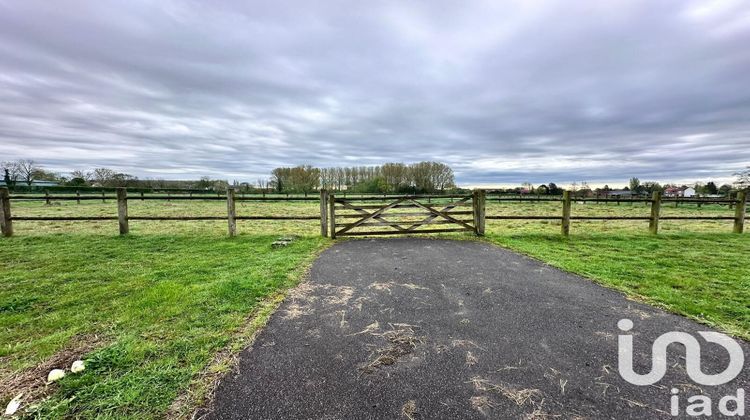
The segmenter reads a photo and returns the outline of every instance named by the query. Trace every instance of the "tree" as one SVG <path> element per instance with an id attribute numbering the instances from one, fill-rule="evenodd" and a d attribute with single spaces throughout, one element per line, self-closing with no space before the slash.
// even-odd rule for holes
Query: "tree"
<path id="1" fill-rule="evenodd" d="M 629 181 L 629 190 L 634 193 L 639 193 L 641 188 L 640 180 L 636 177 L 632 177 Z"/>
<path id="2" fill-rule="evenodd" d="M 561 195 L 563 192 L 562 188 L 558 187 L 555 183 L 549 183 L 548 186 L 548 190 L 550 195 Z"/>
<path id="3" fill-rule="evenodd" d="M 657 191 L 662 193 L 664 189 L 659 183 L 655 182 L 644 182 L 639 188 L 640 190 L 649 194 L 653 194 L 652 193 Z"/>
<path id="4" fill-rule="evenodd" d="M 737 178 L 734 184 L 737 189 L 746 191 L 750 190 L 750 165 L 745 170 L 739 171 L 733 174 Z"/>
<path id="5" fill-rule="evenodd" d="M 718 188 L 714 182 L 710 181 L 705 185 L 704 189 L 705 193 L 709 194 L 714 195 L 718 194 Z"/>
<path id="6" fill-rule="evenodd" d="M 17 160 L 18 169 L 20 174 L 20 178 L 24 180 L 28 186 L 31 186 L 39 168 L 33 160 L 27 159 Z"/>
<path id="7" fill-rule="evenodd" d="M 83 186 L 87 185 L 87 180 L 81 177 L 73 177 L 65 183 L 68 186 Z"/>
<path id="8" fill-rule="evenodd" d="M 11 161 L 7 161 L 0 164 L 4 177 L 4 181 L 6 185 L 9 189 L 13 189 L 20 176 L 20 170 L 17 162 Z"/>

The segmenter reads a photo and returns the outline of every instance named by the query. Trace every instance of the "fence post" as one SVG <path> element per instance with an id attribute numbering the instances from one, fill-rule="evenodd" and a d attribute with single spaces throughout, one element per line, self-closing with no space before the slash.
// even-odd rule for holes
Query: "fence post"
<path id="1" fill-rule="evenodd" d="M 561 232 L 563 236 L 569 236 L 570 228 L 571 204 L 571 200 L 570 191 L 567 190 L 563 191 L 563 196 L 562 200 L 563 204 L 562 215 Z"/>
<path id="2" fill-rule="evenodd" d="M 227 203 L 228 225 L 228 233 L 230 237 L 236 236 L 236 223 L 235 216 L 236 218 L 235 205 L 235 193 L 234 188 L 227 188 Z"/>
<path id="3" fill-rule="evenodd" d="M 80 191 L 78 190 L 76 190 L 76 196 L 77 204 L 80 204 Z"/>
<path id="4" fill-rule="evenodd" d="M 656 234 L 658 233 L 661 202 L 661 192 L 657 191 L 652 192 L 651 208 L 651 212 L 649 226 L 649 230 L 651 234 Z"/>
<path id="5" fill-rule="evenodd" d="M 119 231 L 120 235 L 126 235 L 129 231 L 128 219 L 127 196 L 127 192 L 126 188 L 122 187 L 117 187 L 117 203 L 118 215 Z"/>
<path id="6" fill-rule="evenodd" d="M 321 234 L 323 237 L 327 237 L 328 235 L 327 217 L 328 205 L 328 191 L 325 189 L 320 189 L 320 212 Z"/>
<path id="7" fill-rule="evenodd" d="M 740 191 L 737 195 L 737 201 L 735 209 L 735 216 L 733 232 L 736 233 L 743 233 L 744 229 L 744 222 L 746 211 L 746 192 Z"/>
<path id="8" fill-rule="evenodd" d="M 103 190 L 101 191 L 102 199 L 102 203 L 103 203 L 107 202 L 105 200 L 105 191 Z"/>
<path id="9" fill-rule="evenodd" d="M 143 203 L 144 199 L 144 193 L 142 190 L 140 193 L 141 200 Z"/>
<path id="10" fill-rule="evenodd" d="M 0 188 L 0 230 L 3 236 L 7 237 L 11 237 L 13 235 L 12 216 L 11 218 L 10 201 L 9 192 L 8 188 Z"/>
<path id="11" fill-rule="evenodd" d="M 49 191 L 47 190 L 45 190 L 45 204 L 47 205 L 51 205 L 51 202 L 49 196 Z"/>
<path id="12" fill-rule="evenodd" d="M 335 205 L 335 195 L 331 192 L 328 197 L 329 213 L 328 223 L 330 230 L 330 237 L 335 240 L 336 237 L 336 228 Z"/>

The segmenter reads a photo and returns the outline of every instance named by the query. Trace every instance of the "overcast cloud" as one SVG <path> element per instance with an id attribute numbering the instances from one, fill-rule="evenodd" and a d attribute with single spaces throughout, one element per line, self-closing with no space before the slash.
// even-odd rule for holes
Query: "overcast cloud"
<path id="1" fill-rule="evenodd" d="M 64 1 L 0 0 L 0 160 L 31 158 L 59 172 L 105 165 L 141 177 L 184 179 L 205 175 L 252 182 L 275 167 L 305 164 L 323 166 L 380 164 L 389 161 L 438 160 L 452 165 L 462 185 L 587 181 L 626 183 L 628 177 L 664 181 L 723 180 L 750 163 L 750 3 L 743 1 L 496 1 L 272 1 Z"/>

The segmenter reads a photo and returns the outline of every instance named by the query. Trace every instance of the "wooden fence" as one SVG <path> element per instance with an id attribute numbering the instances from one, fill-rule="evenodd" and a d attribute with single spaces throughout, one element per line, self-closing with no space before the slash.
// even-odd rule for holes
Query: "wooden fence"
<path id="1" fill-rule="evenodd" d="M 419 230 L 411 225 L 450 224 L 461 226 L 457 230 L 472 231 L 478 235 L 483 234 L 486 220 L 561 220 L 561 234 L 568 236 L 572 220 L 636 220 L 649 221 L 649 232 L 658 234 L 660 220 L 694 220 L 733 221 L 733 233 L 743 233 L 746 218 L 746 192 L 738 192 L 736 199 L 664 198 L 657 192 L 650 198 L 573 198 L 569 191 L 564 192 L 562 198 L 530 197 L 487 197 L 483 190 L 476 190 L 472 196 L 472 211 L 466 212 L 452 209 L 466 202 L 451 207 L 447 203 L 441 210 L 432 205 L 431 200 L 449 199 L 454 200 L 466 199 L 466 195 L 401 196 L 394 195 L 367 196 L 343 198 L 322 189 L 319 197 L 238 197 L 233 189 L 229 189 L 225 196 L 190 195 L 186 196 L 136 194 L 129 196 L 125 188 L 117 188 L 115 196 L 103 194 L 99 196 L 85 195 L 17 195 L 11 196 L 7 188 L 0 188 L 0 230 L 3 236 L 13 236 L 13 221 L 93 221 L 118 220 L 120 234 L 128 234 L 130 221 L 139 220 L 175 221 L 206 220 L 226 220 L 230 237 L 237 235 L 237 220 L 259 220 L 320 221 L 321 235 L 333 237 L 356 233 L 350 231 L 358 226 L 375 225 L 395 228 L 387 234 L 435 233 L 449 229 L 439 229 Z M 12 216 L 11 201 L 44 200 L 49 204 L 53 200 L 83 201 L 92 200 L 116 200 L 118 216 Z M 128 211 L 128 200 L 207 200 L 226 201 L 227 216 L 129 216 Z M 320 216 L 251 216 L 237 215 L 235 205 L 237 201 L 271 202 L 276 201 L 320 201 Z M 650 206 L 650 216 L 576 216 L 572 214 L 572 201 L 581 202 L 612 203 L 643 203 Z M 485 215 L 485 203 L 494 201 L 548 202 L 561 202 L 561 212 L 559 216 L 541 215 Z M 726 205 L 734 210 L 734 216 L 661 216 L 662 205 L 671 202 L 676 206 L 683 203 Z M 414 207 L 422 210 L 424 219 L 405 222 L 384 220 L 381 213 L 400 206 Z M 389 204 L 365 206 L 351 204 L 355 201 L 395 201 Z M 336 212 L 337 207 L 347 207 L 356 214 L 344 215 Z M 336 218 L 356 218 L 355 222 L 337 224 Z M 457 219 L 452 216 L 472 214 L 472 220 Z M 340 226 L 344 231 L 335 229 Z"/>

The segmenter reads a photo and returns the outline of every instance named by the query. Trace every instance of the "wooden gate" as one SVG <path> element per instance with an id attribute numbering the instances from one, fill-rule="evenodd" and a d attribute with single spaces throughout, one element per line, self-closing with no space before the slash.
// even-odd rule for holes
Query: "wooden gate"
<path id="1" fill-rule="evenodd" d="M 321 222 L 329 224 L 330 237 L 348 236 L 418 234 L 471 231 L 478 235 L 484 235 L 484 191 L 476 191 L 470 195 L 441 195 L 419 196 L 343 198 L 330 194 L 323 194 L 328 204 L 327 214 L 325 214 L 325 206 L 321 205 Z"/>

